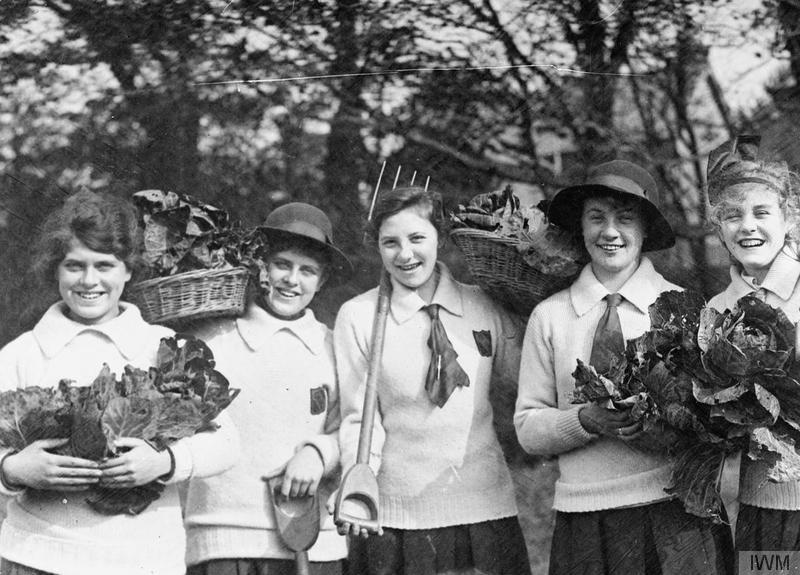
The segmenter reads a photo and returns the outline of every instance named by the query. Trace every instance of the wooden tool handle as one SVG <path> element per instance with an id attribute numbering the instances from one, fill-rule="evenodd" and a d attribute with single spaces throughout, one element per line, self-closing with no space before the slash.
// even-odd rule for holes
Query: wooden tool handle
<path id="1" fill-rule="evenodd" d="M 384 345 L 385 331 L 389 308 L 391 291 L 391 285 L 388 273 L 384 268 L 381 274 L 376 305 L 376 311 L 373 323 L 370 350 L 368 361 L 368 371 L 365 392 L 356 463 L 368 463 L 370 458 L 370 452 L 374 419 L 377 406 L 377 382 Z"/>
<path id="2" fill-rule="evenodd" d="M 308 557 L 307 551 L 296 551 L 295 556 L 296 571 L 297 575 L 310 575 L 310 565 Z"/>

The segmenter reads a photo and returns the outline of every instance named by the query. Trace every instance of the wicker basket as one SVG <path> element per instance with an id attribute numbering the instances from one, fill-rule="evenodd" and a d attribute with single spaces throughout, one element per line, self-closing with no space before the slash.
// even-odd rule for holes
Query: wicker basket
<path id="1" fill-rule="evenodd" d="M 492 232 L 467 228 L 460 228 L 450 231 L 450 237 L 464 255 L 469 270 L 474 280 L 488 295 L 520 314 L 528 316 L 536 305 L 541 301 L 572 283 L 579 271 L 566 277 L 548 275 L 527 264 L 517 248 L 518 241 L 508 238 L 502 238 Z"/>
<path id="2" fill-rule="evenodd" d="M 160 278 L 155 278 L 134 284 L 129 291 L 130 298 L 140 309 L 145 320 L 150 323 L 173 324 L 186 321 L 221 316 L 237 316 L 243 313 L 246 303 L 246 295 L 249 273 L 245 267 L 220 270 L 197 270 Z"/>

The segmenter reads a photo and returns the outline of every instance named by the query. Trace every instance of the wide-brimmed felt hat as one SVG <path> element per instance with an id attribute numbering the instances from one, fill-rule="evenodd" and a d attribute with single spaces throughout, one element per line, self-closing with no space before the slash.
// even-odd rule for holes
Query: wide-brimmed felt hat
<path id="1" fill-rule="evenodd" d="M 549 221 L 564 229 L 580 229 L 580 222 L 584 200 L 588 197 L 603 195 L 617 196 L 623 199 L 636 199 L 640 201 L 646 220 L 646 234 L 641 251 L 654 251 L 672 247 L 675 243 L 675 236 L 671 226 L 659 209 L 658 185 L 648 171 L 637 165 L 624 160 L 614 160 L 590 168 L 583 184 L 565 187 L 558 192 L 549 205 L 548 214 Z"/>
<path id="2" fill-rule="evenodd" d="M 330 268 L 329 284 L 338 284 L 346 282 L 352 275 L 354 270 L 352 264 L 345 254 L 333 244 L 333 231 L 331 222 L 327 215 L 320 209 L 307 203 L 293 202 L 279 207 L 272 211 L 258 229 L 264 235 L 268 242 L 294 242 L 301 246 L 308 245 L 320 248 L 328 254 L 329 258 L 325 263 Z"/>

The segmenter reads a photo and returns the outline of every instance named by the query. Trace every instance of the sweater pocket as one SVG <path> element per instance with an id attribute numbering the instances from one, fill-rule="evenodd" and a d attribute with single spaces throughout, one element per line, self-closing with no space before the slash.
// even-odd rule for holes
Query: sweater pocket
<path id="1" fill-rule="evenodd" d="M 492 338 L 490 330 L 483 330 L 477 331 L 473 330 L 473 335 L 478 351 L 482 357 L 492 357 Z"/>
<path id="2" fill-rule="evenodd" d="M 318 415 L 327 412 L 327 389 L 323 386 L 310 389 L 310 415 Z"/>

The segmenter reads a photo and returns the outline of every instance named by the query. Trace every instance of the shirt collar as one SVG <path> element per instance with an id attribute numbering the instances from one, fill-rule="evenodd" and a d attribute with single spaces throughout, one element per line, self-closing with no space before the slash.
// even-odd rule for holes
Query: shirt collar
<path id="1" fill-rule="evenodd" d="M 657 298 L 660 293 L 658 285 L 652 281 L 656 271 L 648 257 L 642 257 L 640 264 L 637 269 L 618 292 L 629 302 L 642 312 L 647 313 L 649 307 Z M 611 292 L 596 278 L 589 263 L 583 269 L 578 278 L 569 288 L 570 297 L 574 311 L 580 316 L 585 314 Z"/>
<path id="2" fill-rule="evenodd" d="M 457 316 L 463 316 L 463 305 L 461 292 L 446 265 L 437 261 L 436 268 L 440 276 L 431 304 L 437 304 L 450 313 Z M 403 324 L 421 309 L 428 305 L 418 294 L 416 290 L 410 289 L 392 279 L 391 311 L 394 319 L 398 324 Z"/>
<path id="3" fill-rule="evenodd" d="M 125 358 L 130 360 L 140 355 L 146 346 L 155 346 L 157 342 L 152 341 L 152 332 L 142 328 L 142 324 L 146 325 L 138 308 L 130 303 L 120 302 L 121 313 L 111 320 L 95 325 L 88 325 L 77 322 L 67 317 L 67 305 L 62 300 L 52 305 L 33 328 L 32 332 L 46 358 L 53 358 L 78 335 L 85 332 L 96 332 L 102 334 L 111 341 Z"/>
<path id="4" fill-rule="evenodd" d="M 257 351 L 267 343 L 270 337 L 281 331 L 285 331 L 294 335 L 315 355 L 324 353 L 326 332 L 325 327 L 317 321 L 313 311 L 306 309 L 304 314 L 300 318 L 289 321 L 278 318 L 270 314 L 254 302 L 250 302 L 244 315 L 236 319 L 236 324 L 240 335 L 244 341 L 253 351 Z"/>
<path id="5" fill-rule="evenodd" d="M 744 275 L 743 271 L 737 264 L 730 267 L 731 284 L 729 290 L 734 301 L 761 288 L 773 293 L 786 302 L 791 296 L 800 276 L 800 262 L 781 250 L 774 260 L 761 284 L 755 284 L 752 278 Z"/>

